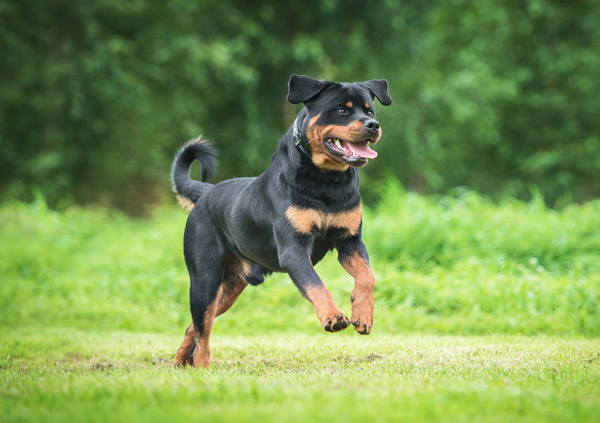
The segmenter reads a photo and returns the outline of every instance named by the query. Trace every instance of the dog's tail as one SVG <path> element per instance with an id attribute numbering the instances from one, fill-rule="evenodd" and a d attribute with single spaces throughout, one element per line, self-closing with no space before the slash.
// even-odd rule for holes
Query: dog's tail
<path id="1" fill-rule="evenodd" d="M 179 203 L 186 209 L 191 210 L 196 202 L 200 197 L 205 189 L 212 185 L 205 182 L 212 176 L 216 169 L 217 163 L 215 150 L 210 146 L 209 142 L 198 137 L 185 144 L 177 153 L 174 160 L 171 173 L 171 177 L 173 189 L 178 196 Z M 202 178 L 202 182 L 191 179 L 189 173 L 190 168 L 194 160 L 200 161 Z"/>

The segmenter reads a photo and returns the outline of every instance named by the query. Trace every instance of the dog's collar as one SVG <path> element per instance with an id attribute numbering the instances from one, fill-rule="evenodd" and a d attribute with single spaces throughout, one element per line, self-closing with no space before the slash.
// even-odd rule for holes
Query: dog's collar
<path id="1" fill-rule="evenodd" d="M 311 153 L 310 152 L 305 146 L 302 139 L 302 134 L 300 131 L 298 127 L 298 121 L 299 117 L 297 117 L 293 124 L 293 133 L 294 143 L 306 156 L 311 157 Z"/>

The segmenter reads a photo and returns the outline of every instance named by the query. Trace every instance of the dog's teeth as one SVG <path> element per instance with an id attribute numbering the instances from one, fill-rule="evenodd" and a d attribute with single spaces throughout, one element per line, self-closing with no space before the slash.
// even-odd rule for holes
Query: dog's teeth
<path id="1" fill-rule="evenodd" d="M 342 149 L 342 146 L 339 139 L 335 139 L 335 145 L 340 149 Z"/>

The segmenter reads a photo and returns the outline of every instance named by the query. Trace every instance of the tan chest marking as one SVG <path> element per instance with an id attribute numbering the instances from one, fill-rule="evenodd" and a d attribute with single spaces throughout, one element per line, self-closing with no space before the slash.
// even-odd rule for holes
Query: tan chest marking
<path id="1" fill-rule="evenodd" d="M 286 210 L 285 215 L 288 220 L 297 232 L 305 235 L 309 235 L 315 231 L 324 231 L 331 228 L 345 229 L 352 236 L 357 235 L 360 227 L 362 216 L 362 206 L 360 203 L 354 208 L 347 211 L 332 213 L 327 213 L 313 209 L 303 209 L 295 206 L 291 206 Z"/>

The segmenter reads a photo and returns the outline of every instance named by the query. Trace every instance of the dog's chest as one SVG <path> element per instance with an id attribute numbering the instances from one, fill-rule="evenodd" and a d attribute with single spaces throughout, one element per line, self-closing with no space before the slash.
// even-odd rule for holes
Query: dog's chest
<path id="1" fill-rule="evenodd" d="M 360 203 L 352 209 L 344 211 L 329 213 L 320 210 L 309 208 L 302 208 L 295 206 L 290 206 L 285 213 L 286 218 L 297 232 L 304 235 L 310 235 L 317 232 L 324 232 L 330 229 L 341 229 L 351 236 L 357 235 L 359 231 L 362 217 L 362 207 Z"/>

